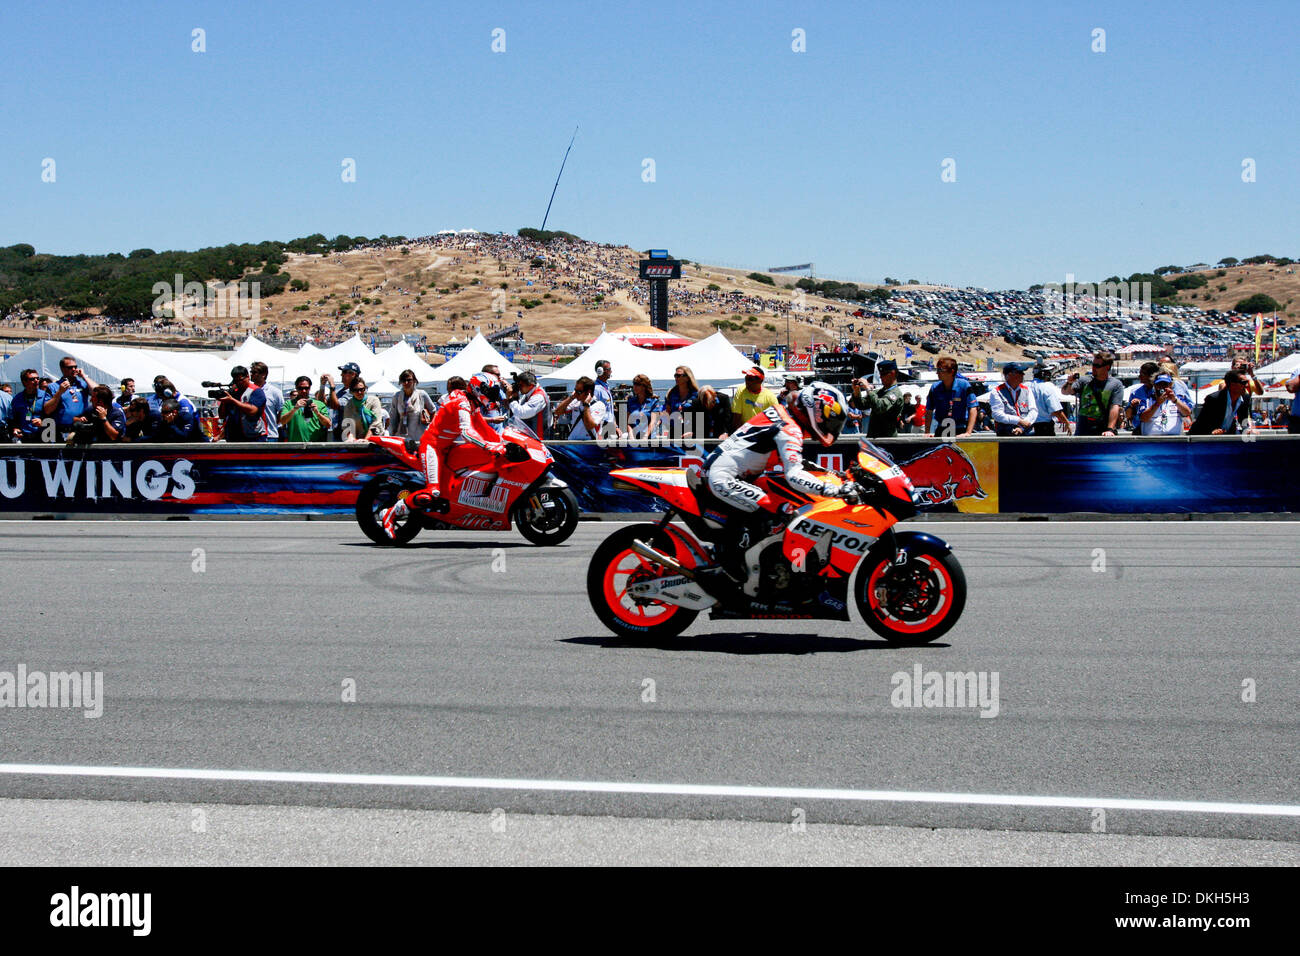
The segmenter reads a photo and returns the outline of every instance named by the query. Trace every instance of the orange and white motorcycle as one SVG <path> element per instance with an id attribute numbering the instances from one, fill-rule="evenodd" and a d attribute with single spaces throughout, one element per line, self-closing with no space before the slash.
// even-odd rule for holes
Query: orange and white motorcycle
<path id="1" fill-rule="evenodd" d="M 587 577 L 588 598 L 601 622 L 625 640 L 660 639 L 680 634 L 706 608 L 712 619 L 806 619 L 849 620 L 849 589 L 857 571 L 851 597 L 868 626 L 891 644 L 927 644 L 947 632 L 960 618 L 966 599 L 966 581 L 959 562 L 945 542 L 925 532 L 894 531 L 894 525 L 917 514 L 912 483 L 886 451 L 863 438 L 857 460 L 844 477 L 806 465 L 823 480 L 840 488 L 838 497 L 821 497 L 797 491 L 778 473 L 765 474 L 754 482 L 783 506 L 787 514 L 773 516 L 772 533 L 745 550 L 746 582 L 719 597 L 697 581 L 697 572 L 726 558 L 714 552 L 719 532 L 730 514 L 714 497 L 702 472 L 697 468 L 631 468 L 612 471 L 617 486 L 651 492 L 670 506 L 662 521 L 624 527 L 610 536 L 593 554 Z"/>

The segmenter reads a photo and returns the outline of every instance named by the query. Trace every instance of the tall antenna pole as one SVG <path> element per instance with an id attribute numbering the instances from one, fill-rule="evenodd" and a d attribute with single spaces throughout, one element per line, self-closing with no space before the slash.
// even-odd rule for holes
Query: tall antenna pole
<path id="1" fill-rule="evenodd" d="M 548 203 L 541 228 L 544 231 L 551 207 L 564 167 L 567 162 L 567 157 L 571 149 L 579 127 L 575 125 L 575 129 L 573 135 L 564 155 L 561 166 Z"/>

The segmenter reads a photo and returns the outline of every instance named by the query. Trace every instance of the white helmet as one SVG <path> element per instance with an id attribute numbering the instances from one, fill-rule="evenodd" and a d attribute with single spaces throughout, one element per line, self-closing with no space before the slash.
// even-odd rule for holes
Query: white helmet
<path id="1" fill-rule="evenodd" d="M 830 446 L 838 437 L 847 419 L 847 401 L 840 390 L 823 382 L 816 381 L 791 394 L 791 407 L 803 412 L 807 419 L 808 429 L 823 446 Z"/>

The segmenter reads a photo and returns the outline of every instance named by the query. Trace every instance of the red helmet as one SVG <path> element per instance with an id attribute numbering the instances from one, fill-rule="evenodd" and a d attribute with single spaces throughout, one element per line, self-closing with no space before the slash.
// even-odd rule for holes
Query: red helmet
<path id="1" fill-rule="evenodd" d="M 467 387 L 467 392 L 482 408 L 487 408 L 499 402 L 503 393 L 501 380 L 496 376 L 487 372 L 480 372 L 473 375 L 469 380 Z"/>

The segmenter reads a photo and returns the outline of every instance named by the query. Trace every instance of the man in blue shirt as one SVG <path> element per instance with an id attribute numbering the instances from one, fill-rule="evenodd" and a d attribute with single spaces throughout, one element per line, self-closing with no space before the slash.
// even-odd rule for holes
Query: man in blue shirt
<path id="1" fill-rule="evenodd" d="M 72 432 L 74 419 L 86 415 L 91 406 L 90 393 L 95 384 L 82 374 L 76 360 L 68 355 L 60 360 L 61 379 L 52 387 L 42 410 L 44 415 L 53 417 L 60 432 L 64 437 Z"/>
<path id="2" fill-rule="evenodd" d="M 934 435 L 946 437 L 968 437 L 974 432 L 978 411 L 972 384 L 966 379 L 958 375 L 956 359 L 944 356 L 937 361 L 938 380 L 929 391 L 926 402 L 927 431 Z"/>
<path id="3" fill-rule="evenodd" d="M 9 424 L 11 415 L 13 397 L 11 393 L 4 388 L 0 388 L 0 421 L 4 426 L 0 433 L 0 442 L 7 442 L 11 441 L 11 429 Z"/>
<path id="4" fill-rule="evenodd" d="M 33 443 L 42 441 L 42 431 L 46 421 L 43 410 L 48 394 L 39 384 L 39 376 L 35 369 L 24 369 L 21 374 L 21 383 L 24 389 L 14 396 L 8 419 L 8 427 L 14 440 L 26 443 Z"/>
<path id="5" fill-rule="evenodd" d="M 612 364 L 607 360 L 601 360 L 596 363 L 595 368 L 597 375 L 594 386 L 594 400 L 604 403 L 606 410 L 604 418 L 604 422 L 615 422 L 615 417 L 613 396 L 608 384 L 612 374 Z"/>

